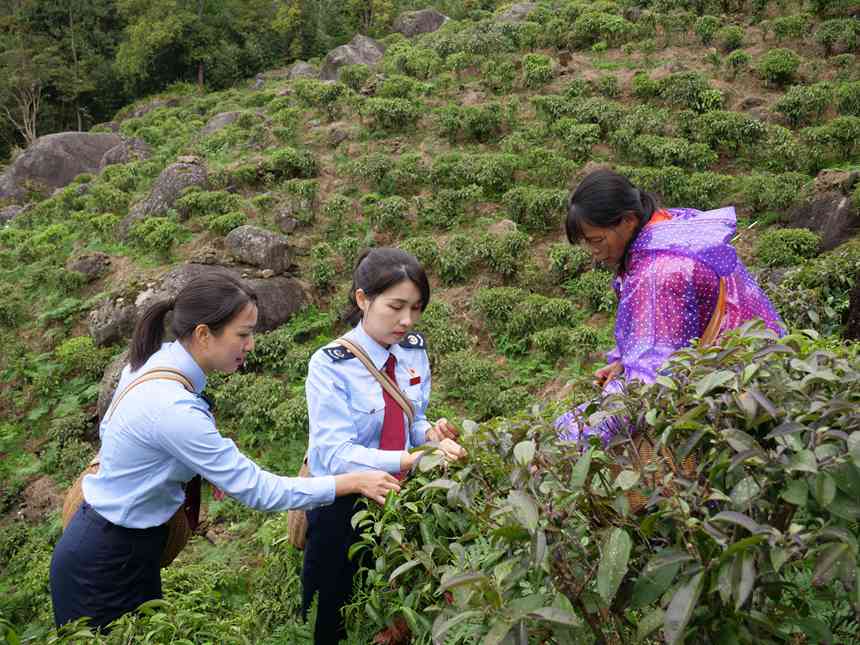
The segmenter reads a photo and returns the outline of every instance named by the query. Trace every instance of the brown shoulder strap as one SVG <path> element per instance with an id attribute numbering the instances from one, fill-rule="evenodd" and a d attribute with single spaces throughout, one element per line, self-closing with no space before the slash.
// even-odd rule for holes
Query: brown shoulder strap
<path id="1" fill-rule="evenodd" d="M 726 304 L 726 279 L 721 277 L 719 283 L 719 292 L 717 302 L 711 318 L 700 339 L 700 346 L 706 347 L 712 345 L 716 340 L 720 331 L 725 316 Z"/>
<path id="2" fill-rule="evenodd" d="M 168 380 L 180 383 L 189 393 L 194 393 L 194 387 L 189 378 L 181 371 L 169 368 L 157 368 L 144 373 L 127 385 L 121 393 L 116 396 L 105 416 L 105 420 L 109 420 L 118 405 L 128 392 L 138 385 L 148 381 L 157 380 Z"/>
<path id="3" fill-rule="evenodd" d="M 396 384 L 383 372 L 375 367 L 371 360 L 362 347 L 353 341 L 340 337 L 335 342 L 346 348 L 356 356 L 363 364 L 371 374 L 398 404 L 406 415 L 409 421 L 410 429 L 414 422 L 415 413 L 411 403 Z"/>

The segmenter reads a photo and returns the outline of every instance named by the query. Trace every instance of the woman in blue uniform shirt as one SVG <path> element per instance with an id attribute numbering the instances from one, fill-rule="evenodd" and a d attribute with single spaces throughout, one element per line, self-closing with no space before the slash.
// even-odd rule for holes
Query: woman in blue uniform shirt
<path id="1" fill-rule="evenodd" d="M 185 500 L 184 484 L 198 474 L 245 505 L 261 510 L 282 511 L 294 508 L 311 508 L 332 503 L 337 495 L 363 494 L 381 502 L 389 490 L 400 490 L 396 479 L 378 469 L 313 479 L 281 477 L 260 468 L 217 431 L 208 403 L 201 397 L 209 373 L 231 373 L 238 369 L 254 346 L 253 333 L 257 320 L 256 296 L 248 286 L 228 274 L 216 270 L 189 282 L 174 300 L 159 302 L 150 307 L 136 326 L 130 349 L 130 364 L 123 371 L 115 397 L 140 375 L 159 367 L 181 371 L 193 386 L 193 394 L 176 381 L 160 379 L 144 382 L 132 388 L 101 424 L 100 470 L 83 478 L 84 501 L 56 545 L 51 563 L 50 578 L 55 621 L 58 626 L 87 615 L 92 626 L 100 628 L 148 600 L 161 597 L 160 558 L 167 536 L 167 522 Z M 171 331 L 178 340 L 162 344 L 165 318 L 172 311 Z"/>
<path id="2" fill-rule="evenodd" d="M 465 453 L 453 440 L 457 433 L 444 418 L 431 425 L 425 415 L 431 389 L 429 364 L 423 336 L 411 331 L 429 302 L 430 288 L 424 269 L 412 255 L 395 248 L 379 248 L 363 252 L 355 266 L 346 321 L 355 327 L 343 337 L 362 347 L 376 368 L 388 374 L 411 402 L 415 413 L 411 428 L 406 415 L 359 359 L 340 345 L 332 344 L 317 351 L 310 360 L 306 388 L 310 425 L 308 464 L 313 478 L 376 468 L 400 476 L 412 467 L 420 454 L 408 450 L 429 441 L 438 441 L 447 458 L 455 459 Z M 357 496 L 344 496 L 330 506 L 309 511 L 303 573 L 303 611 L 306 616 L 316 593 L 318 597 L 314 644 L 335 645 L 346 636 L 341 610 L 350 598 L 358 564 L 347 557 L 349 547 L 357 538 L 350 521 Z"/>

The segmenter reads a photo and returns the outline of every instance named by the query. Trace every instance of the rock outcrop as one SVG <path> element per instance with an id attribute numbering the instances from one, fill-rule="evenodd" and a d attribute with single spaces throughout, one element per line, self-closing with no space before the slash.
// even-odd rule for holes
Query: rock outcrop
<path id="1" fill-rule="evenodd" d="M 434 32 L 438 30 L 448 19 L 448 17 L 434 9 L 423 9 L 423 10 L 407 12 L 400 15 L 393 23 L 393 31 L 398 32 L 409 38 L 422 34 Z"/>
<path id="2" fill-rule="evenodd" d="M 349 43 L 338 47 L 329 52 L 323 63 L 320 76 L 325 80 L 338 80 L 341 68 L 348 65 L 363 64 L 373 67 L 382 59 L 384 52 L 384 46 L 378 41 L 358 33 Z"/>
<path id="3" fill-rule="evenodd" d="M 156 180 L 148 196 L 142 201 L 133 206 L 130 212 L 119 225 L 119 232 L 121 237 L 125 238 L 134 224 L 149 217 L 162 215 L 171 207 L 187 188 L 194 186 L 205 188 L 208 182 L 208 175 L 206 167 L 202 161 L 195 157 L 180 157 L 177 162 L 167 167 Z"/>
<path id="4" fill-rule="evenodd" d="M 107 133 L 63 132 L 40 137 L 13 161 L 0 177 L 0 199 L 22 200 L 30 189 L 49 191 L 66 186 L 81 173 L 95 173 L 99 171 L 101 160 L 107 151 L 123 142 L 119 135 Z"/>
<path id="5" fill-rule="evenodd" d="M 291 264 L 291 257 L 287 237 L 262 228 L 251 225 L 244 225 L 234 229 L 225 237 L 225 246 L 230 254 L 240 263 L 248 264 L 265 269 L 271 269 L 277 274 L 285 272 Z"/>

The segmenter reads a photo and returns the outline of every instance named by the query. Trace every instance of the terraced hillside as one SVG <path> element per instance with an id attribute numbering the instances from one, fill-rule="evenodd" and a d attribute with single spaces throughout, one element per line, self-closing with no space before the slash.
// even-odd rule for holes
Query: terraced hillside
<path id="1" fill-rule="evenodd" d="M 149 301 L 174 292 L 194 273 L 222 264 L 252 281 L 261 294 L 261 334 L 243 372 L 209 380 L 220 428 L 261 464 L 279 473 L 296 472 L 308 438 L 303 381 L 312 351 L 346 330 L 340 320 L 353 260 L 366 245 L 397 245 L 417 255 L 431 274 L 434 294 L 419 328 L 427 335 L 435 382 L 428 417 L 446 416 L 463 427 L 471 460 L 453 468 L 427 461 L 399 498 L 360 514 L 371 571 L 350 610 L 351 642 L 418 643 L 552 643 L 703 642 L 858 643 L 860 602 L 857 564 L 860 481 L 860 241 L 860 5 L 846 1 L 690 0 L 542 0 L 514 5 L 463 1 L 462 20 L 428 20 L 427 33 L 356 39 L 349 51 L 267 72 L 231 90 L 207 93 L 182 84 L 122 110 L 113 121 L 93 128 L 113 144 L 93 168 L 50 193 L 24 170 L 25 152 L 5 167 L 0 241 L 0 631 L 11 642 L 75 642 L 74 630 L 53 636 L 47 570 L 60 527 L 62 493 L 97 449 L 97 418 L 109 400 L 132 326 Z M 646 483 L 635 468 L 596 448 L 584 454 L 555 442 L 551 421 L 559 411 L 594 394 L 589 376 L 613 341 L 612 275 L 564 240 L 562 224 L 568 191 L 589 168 L 610 164 L 670 206 L 737 207 L 737 247 L 794 331 L 774 349 L 757 329 L 726 341 L 726 349 L 691 350 L 680 357 L 669 378 L 651 387 L 635 386 L 616 405 L 682 457 L 697 455 L 698 475 L 661 472 L 664 495 L 647 514 L 631 514 L 625 493 Z M 310 643 L 310 630 L 298 620 L 301 554 L 286 544 L 286 516 L 251 512 L 231 500 L 209 500 L 204 529 L 164 576 L 165 600 L 121 621 L 102 642 Z"/>

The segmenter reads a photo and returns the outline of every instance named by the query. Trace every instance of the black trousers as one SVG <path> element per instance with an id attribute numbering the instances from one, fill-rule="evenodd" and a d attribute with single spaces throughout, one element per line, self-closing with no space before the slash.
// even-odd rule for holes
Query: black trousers
<path id="1" fill-rule="evenodd" d="M 132 529 L 118 526 L 108 521 L 84 502 L 63 533 L 54 550 L 50 570 L 50 584 L 55 622 L 58 627 L 83 616 L 90 617 L 90 627 L 101 629 L 124 614 L 134 610 L 146 601 L 162 597 L 160 570 L 160 559 L 168 534 L 167 525 L 144 529 Z"/>
<path id="2" fill-rule="evenodd" d="M 337 498 L 333 504 L 307 512 L 308 527 L 302 576 L 303 590 L 302 613 L 305 620 L 316 593 L 318 594 L 317 615 L 314 630 L 314 645 L 336 645 L 347 636 L 341 610 L 352 599 L 353 579 L 360 565 L 359 560 L 351 561 L 347 557 L 349 548 L 357 539 L 357 532 L 353 530 L 350 520 L 356 511 L 355 505 L 359 496 L 355 494 Z"/>

